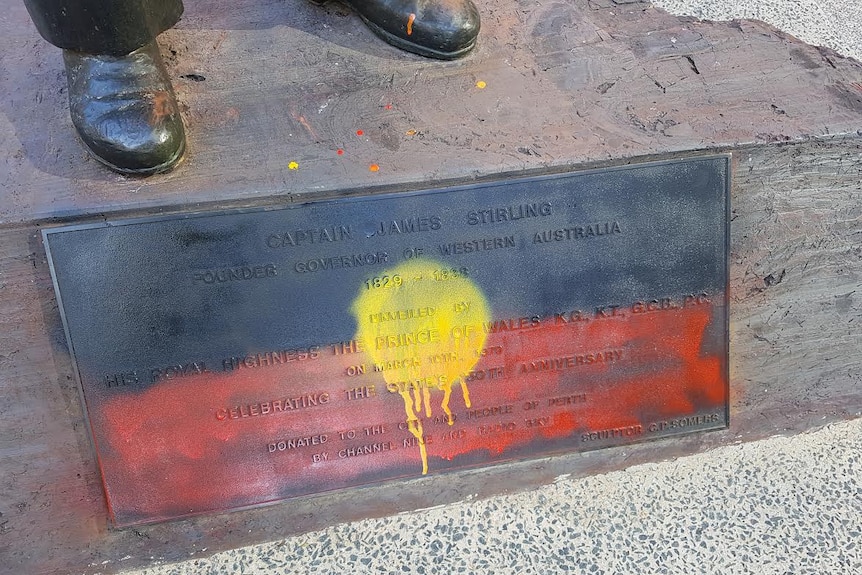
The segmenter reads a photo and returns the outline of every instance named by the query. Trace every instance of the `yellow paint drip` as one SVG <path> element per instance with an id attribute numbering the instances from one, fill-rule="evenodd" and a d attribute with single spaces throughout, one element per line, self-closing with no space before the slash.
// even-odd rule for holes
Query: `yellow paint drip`
<path id="1" fill-rule="evenodd" d="M 490 320 L 490 311 L 485 297 L 464 268 L 457 269 L 429 259 L 414 259 L 382 272 L 376 277 L 366 281 L 351 308 L 357 322 L 356 340 L 360 340 L 376 365 L 383 367 L 381 371 L 390 392 L 397 392 L 403 398 L 408 428 L 419 444 L 424 474 L 429 470 L 422 419 L 433 416 L 432 396 L 435 391 L 442 391 L 441 406 L 450 426 L 454 422 L 449 404 L 454 384 L 459 384 L 466 407 L 470 407 L 469 392 L 464 379 L 476 365 L 487 336 L 482 326 Z"/>

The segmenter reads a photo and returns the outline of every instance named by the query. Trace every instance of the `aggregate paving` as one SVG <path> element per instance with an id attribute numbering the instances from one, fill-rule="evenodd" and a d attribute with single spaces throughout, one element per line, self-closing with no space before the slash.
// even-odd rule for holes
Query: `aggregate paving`
<path id="1" fill-rule="evenodd" d="M 674 14 L 690 16 L 706 20 L 722 21 L 736 19 L 754 19 L 764 21 L 810 44 L 826 46 L 844 55 L 862 61 L 862 0 L 846 0 L 834 2 L 824 2 L 817 0 L 743 0 L 738 2 L 727 0 L 655 0 L 653 4 Z"/>

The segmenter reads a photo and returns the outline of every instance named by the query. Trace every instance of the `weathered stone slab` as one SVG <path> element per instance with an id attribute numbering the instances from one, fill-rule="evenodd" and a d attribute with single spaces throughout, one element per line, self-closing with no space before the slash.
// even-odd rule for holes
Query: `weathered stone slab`
<path id="1" fill-rule="evenodd" d="M 0 22 L 0 147 L 3 159 L 0 182 L 0 573 L 106 572 L 154 560 L 186 557 L 356 518 L 394 513 L 548 482 L 558 475 L 593 473 L 781 433 L 794 433 L 860 413 L 860 237 L 862 162 L 862 65 L 827 50 L 809 47 L 759 22 L 707 23 L 675 18 L 644 4 L 482 2 L 484 36 L 476 54 L 461 62 L 436 63 L 405 55 L 377 41 L 354 16 L 300 2 L 203 0 L 189 5 L 183 25 L 161 37 L 190 132 L 190 158 L 174 173 L 143 180 L 118 177 L 89 160 L 74 137 L 65 107 L 65 84 L 59 52 L 40 40 L 19 3 L 11 3 Z M 361 497 L 330 494 L 260 509 L 123 530 L 108 528 L 108 514 L 39 233 L 44 224 L 94 223 L 104 219 L 241 207 L 282 206 L 301 201 L 474 182 L 526 171 L 536 174 L 691 155 L 693 151 L 731 152 L 730 344 L 731 428 L 724 431 L 365 488 Z"/>

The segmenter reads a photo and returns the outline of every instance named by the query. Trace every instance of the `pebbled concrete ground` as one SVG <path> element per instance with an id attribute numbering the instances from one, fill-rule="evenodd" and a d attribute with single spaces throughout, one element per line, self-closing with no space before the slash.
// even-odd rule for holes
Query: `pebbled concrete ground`
<path id="1" fill-rule="evenodd" d="M 720 0 L 654 0 L 653 4 L 677 15 L 686 15 L 708 20 L 755 19 L 764 21 L 810 44 L 827 46 L 846 56 L 862 61 L 862 0 L 840 0 L 829 2 L 821 0 Z"/>
<path id="2" fill-rule="evenodd" d="M 862 420 L 854 420 L 806 434 L 722 448 L 690 457 L 578 480 L 561 477 L 553 484 L 533 491 L 343 525 L 279 541 L 221 553 L 210 558 L 134 571 L 128 575 L 257 574 L 471 574 L 520 575 L 561 573 L 638 574 L 862 574 Z M 811 44 L 827 46 L 862 61 L 862 0 L 826 3 L 814 0 L 656 0 L 654 4 L 671 12 L 715 20 L 746 18 L 761 19 Z"/>

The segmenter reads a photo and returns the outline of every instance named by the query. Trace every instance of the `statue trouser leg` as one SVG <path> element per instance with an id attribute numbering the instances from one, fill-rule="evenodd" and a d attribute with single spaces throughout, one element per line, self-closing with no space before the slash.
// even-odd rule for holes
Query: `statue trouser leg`
<path id="1" fill-rule="evenodd" d="M 475 45 L 480 25 L 479 13 L 471 0 L 341 0 L 354 9 L 374 33 L 395 46 L 424 56 L 443 59 L 453 59 L 466 55 Z"/>
<path id="2" fill-rule="evenodd" d="M 174 93 L 155 40 L 157 35 L 177 22 L 183 9 L 181 0 L 24 0 L 36 27 L 45 39 L 63 49 L 69 89 L 70 113 L 77 132 L 93 156 L 120 173 L 145 175 L 169 170 L 179 161 L 185 148 L 185 135 Z"/>

